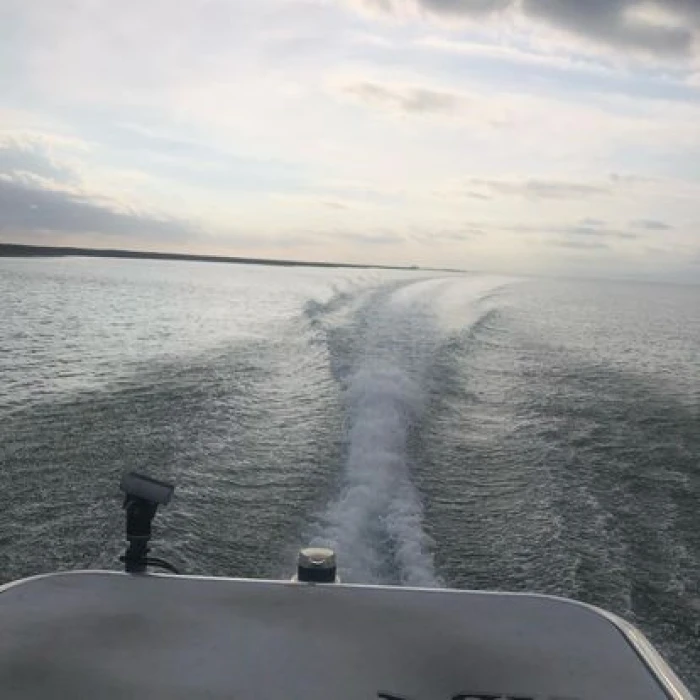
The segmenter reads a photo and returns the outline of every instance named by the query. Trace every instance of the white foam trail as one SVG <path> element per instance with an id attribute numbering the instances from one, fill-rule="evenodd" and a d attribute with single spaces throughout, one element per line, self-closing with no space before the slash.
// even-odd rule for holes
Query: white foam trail
<path id="1" fill-rule="evenodd" d="M 378 363 L 363 367 L 350 378 L 347 395 L 349 417 L 351 422 L 345 484 L 339 498 L 329 509 L 324 520 L 323 534 L 316 542 L 331 545 L 338 551 L 345 575 L 350 580 L 381 581 L 386 547 L 393 547 L 401 582 L 410 585 L 436 585 L 428 539 L 423 531 L 421 503 L 411 483 L 406 460 L 408 433 L 421 408 L 421 398 L 416 384 L 397 368 Z"/>
<path id="2" fill-rule="evenodd" d="M 346 387 L 345 400 L 348 425 L 348 452 L 340 495 L 330 505 L 318 524 L 313 544 L 331 546 L 337 551 L 343 580 L 362 582 L 397 581 L 405 585 L 426 586 L 440 585 L 434 569 L 431 541 L 423 528 L 423 510 L 420 498 L 411 480 L 409 440 L 412 431 L 416 429 L 423 409 L 426 373 L 430 369 L 432 357 L 450 328 L 463 328 L 477 321 L 483 312 L 472 305 L 500 282 L 483 278 L 426 279 L 404 286 L 368 304 L 349 328 L 329 328 L 329 336 L 341 339 L 334 347 L 330 342 L 331 363 L 348 368 L 337 375 Z"/>

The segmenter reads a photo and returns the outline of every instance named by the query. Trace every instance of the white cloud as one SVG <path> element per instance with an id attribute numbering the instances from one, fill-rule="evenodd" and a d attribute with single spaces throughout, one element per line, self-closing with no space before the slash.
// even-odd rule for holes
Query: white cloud
<path id="1" fill-rule="evenodd" d="M 668 231 L 674 228 L 672 225 L 665 222 L 653 219 L 643 219 L 639 220 L 630 221 L 630 225 L 632 228 L 641 229 L 647 231 Z"/>
<path id="2" fill-rule="evenodd" d="M 583 199 L 611 195 L 611 186 L 604 184 L 596 184 L 557 180 L 526 179 L 519 181 L 510 181 L 491 179 L 483 179 L 473 178 L 467 182 L 470 187 L 482 188 L 487 192 L 495 195 L 523 197 L 536 200 L 557 199 Z M 473 196 L 475 192 L 471 189 L 467 194 Z"/>
<path id="3" fill-rule="evenodd" d="M 0 173 L 27 173 L 63 183 L 76 183 L 79 178 L 74 168 L 58 159 L 55 153 L 58 148 L 67 142 L 46 135 L 29 132 L 14 132 L 6 131 L 0 133 Z"/>
<path id="4" fill-rule="evenodd" d="M 453 38 L 432 35 L 423 37 L 415 41 L 415 45 L 420 48 L 456 54 L 468 57 L 492 59 L 530 66 L 591 74 L 595 76 L 609 76 L 614 72 L 610 67 L 598 61 L 585 60 L 562 50 L 546 52 L 542 50 L 527 50 L 514 45 L 492 42 L 487 43 L 470 40 L 457 40 Z"/>
<path id="5" fill-rule="evenodd" d="M 384 85 L 380 83 L 368 80 L 345 84 L 341 89 L 343 93 L 369 106 L 396 112 L 415 115 L 426 114 L 450 114 L 464 108 L 468 105 L 468 100 L 458 93 L 450 91 L 418 86 Z"/>

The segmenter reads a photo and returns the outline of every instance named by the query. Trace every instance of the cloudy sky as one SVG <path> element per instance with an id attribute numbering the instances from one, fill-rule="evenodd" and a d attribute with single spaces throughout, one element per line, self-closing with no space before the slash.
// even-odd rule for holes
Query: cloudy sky
<path id="1" fill-rule="evenodd" d="M 700 1 L 689 0 L 357 0 L 0 0 L 0 241 L 305 259 L 429 265 L 491 270 L 700 279 Z"/>

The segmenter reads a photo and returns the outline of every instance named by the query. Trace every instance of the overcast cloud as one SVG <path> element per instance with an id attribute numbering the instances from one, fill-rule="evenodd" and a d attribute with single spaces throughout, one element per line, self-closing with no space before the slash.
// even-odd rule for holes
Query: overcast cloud
<path id="1" fill-rule="evenodd" d="M 195 229 L 183 222 L 155 217 L 146 213 L 121 209 L 118 204 L 107 199 L 81 191 L 79 174 L 52 156 L 50 142 L 40 137 L 19 135 L 0 140 L 0 235 L 28 235 L 26 242 L 31 242 L 31 236 L 38 233 L 75 234 L 101 234 L 112 237 L 134 238 L 145 237 L 153 239 L 184 241 L 196 234 Z"/>
<path id="2" fill-rule="evenodd" d="M 665 0 L 654 3 L 638 0 L 358 0 L 366 7 L 395 16 L 402 16 L 421 9 L 428 17 L 483 19 L 487 17 L 502 17 L 507 14 L 516 15 L 616 49 L 637 51 L 651 55 L 674 59 L 687 59 L 694 55 L 700 35 L 700 4 L 693 0 Z"/>
<path id="3" fill-rule="evenodd" d="M 5 0 L 2 12 L 0 94 L 0 241 L 34 242 L 391 264 L 565 274 L 589 269 L 649 276 L 653 250 L 663 250 L 664 278 L 697 280 L 700 251 L 700 4 L 695 0 L 669 0 L 659 3 L 625 0 L 310 0 L 108 1 Z"/>
<path id="4" fill-rule="evenodd" d="M 31 234 L 52 232 L 59 234 L 103 234 L 107 236 L 117 236 L 124 240 L 130 238 L 137 240 L 142 237 L 151 239 L 185 241 L 193 236 L 194 230 L 180 222 L 156 219 L 144 214 L 118 211 L 107 203 L 101 204 L 95 199 L 64 191 L 51 189 L 29 181 L 11 180 L 0 177 L 0 232 L 7 234 L 21 234 L 24 242 L 31 243 Z"/>

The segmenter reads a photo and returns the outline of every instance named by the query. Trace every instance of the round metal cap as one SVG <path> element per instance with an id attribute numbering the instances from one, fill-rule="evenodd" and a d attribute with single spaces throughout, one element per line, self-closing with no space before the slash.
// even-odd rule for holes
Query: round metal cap
<path id="1" fill-rule="evenodd" d="M 332 549 L 311 547 L 303 549 L 299 552 L 298 560 L 297 577 L 298 581 L 303 582 L 332 583 L 336 581 L 336 559 L 335 554 Z"/>

